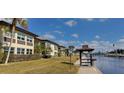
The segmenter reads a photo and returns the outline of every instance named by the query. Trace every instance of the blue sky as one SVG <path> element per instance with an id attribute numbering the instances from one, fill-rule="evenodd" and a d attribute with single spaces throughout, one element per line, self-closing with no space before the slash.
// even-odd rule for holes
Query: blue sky
<path id="1" fill-rule="evenodd" d="M 96 50 L 103 50 L 105 49 L 106 51 L 112 49 L 112 45 L 113 43 L 116 44 L 116 47 L 121 48 L 123 48 L 124 38 L 124 19 L 114 18 L 77 18 L 40 18 L 29 18 L 28 21 L 29 25 L 29 29 L 30 31 L 39 35 L 40 35 L 41 38 L 46 38 L 54 41 L 66 46 L 70 45 L 74 45 L 77 47 L 81 46 L 83 44 L 87 44 L 92 47 L 96 48 Z"/>

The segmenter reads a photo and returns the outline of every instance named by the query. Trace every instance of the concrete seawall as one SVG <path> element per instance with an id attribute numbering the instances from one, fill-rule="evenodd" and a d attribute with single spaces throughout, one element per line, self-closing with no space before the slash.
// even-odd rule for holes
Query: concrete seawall
<path id="1" fill-rule="evenodd" d="M 84 67 L 80 67 L 78 73 L 79 74 L 102 74 L 100 70 L 95 67 L 86 67 L 82 66 Z"/>
<path id="2" fill-rule="evenodd" d="M 102 72 L 95 66 L 80 66 L 78 73 L 79 74 L 102 74 Z M 80 60 L 76 61 L 75 65 L 78 66 L 79 66 L 80 62 L 78 61 Z"/>

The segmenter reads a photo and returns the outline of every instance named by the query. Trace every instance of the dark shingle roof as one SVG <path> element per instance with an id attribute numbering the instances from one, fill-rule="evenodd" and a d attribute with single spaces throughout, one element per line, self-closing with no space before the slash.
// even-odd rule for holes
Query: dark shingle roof
<path id="1" fill-rule="evenodd" d="M 44 42 L 48 42 L 58 46 L 61 46 L 59 44 L 53 41 L 47 39 L 43 39 L 40 37 L 35 38 L 37 39 Z"/>

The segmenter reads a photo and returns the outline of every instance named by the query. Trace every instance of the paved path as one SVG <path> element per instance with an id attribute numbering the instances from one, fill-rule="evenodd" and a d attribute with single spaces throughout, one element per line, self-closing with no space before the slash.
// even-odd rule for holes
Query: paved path
<path id="1" fill-rule="evenodd" d="M 97 67 L 93 66 L 80 66 L 78 73 L 79 74 L 103 74 L 101 72 Z M 78 61 L 76 61 L 75 65 L 78 66 L 80 65 L 79 59 Z"/>

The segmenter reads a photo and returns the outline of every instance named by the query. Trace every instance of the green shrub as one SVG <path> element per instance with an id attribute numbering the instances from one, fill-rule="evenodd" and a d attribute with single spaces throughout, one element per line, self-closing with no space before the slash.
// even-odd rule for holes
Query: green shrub
<path id="1" fill-rule="evenodd" d="M 1 63 L 4 56 L 3 52 L 0 50 L 0 61 Z"/>

